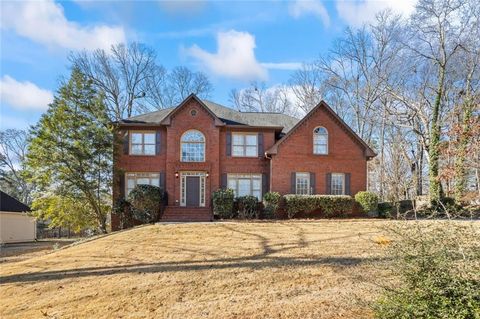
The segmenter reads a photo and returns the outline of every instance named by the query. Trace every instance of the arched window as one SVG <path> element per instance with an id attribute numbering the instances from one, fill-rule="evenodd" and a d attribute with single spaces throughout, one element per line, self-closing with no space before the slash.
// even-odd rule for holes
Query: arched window
<path id="1" fill-rule="evenodd" d="M 205 162 L 205 138 L 203 134 L 199 131 L 195 130 L 189 130 L 182 135 L 181 140 L 181 162 Z"/>
<path id="2" fill-rule="evenodd" d="M 323 127 L 316 127 L 313 132 L 313 153 L 316 154 L 328 154 L 328 131 Z"/>

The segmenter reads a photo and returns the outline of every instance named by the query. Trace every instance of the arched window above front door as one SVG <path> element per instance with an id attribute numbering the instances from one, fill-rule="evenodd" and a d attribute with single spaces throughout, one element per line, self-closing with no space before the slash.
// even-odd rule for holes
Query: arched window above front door
<path id="1" fill-rule="evenodd" d="M 316 127 L 313 132 L 313 153 L 315 154 L 319 154 L 324 155 L 328 154 L 328 132 L 326 128 L 319 126 L 321 127 Z"/>
<path id="2" fill-rule="evenodd" d="M 196 130 L 189 130 L 184 133 L 181 138 L 181 162 L 205 162 L 205 137 L 200 131 Z"/>

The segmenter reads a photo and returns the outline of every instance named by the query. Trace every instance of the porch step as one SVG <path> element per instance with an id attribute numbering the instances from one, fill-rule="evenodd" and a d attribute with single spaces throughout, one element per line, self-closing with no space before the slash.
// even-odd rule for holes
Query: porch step
<path id="1" fill-rule="evenodd" d="M 181 221 L 188 222 L 197 221 L 201 222 L 208 221 L 213 221 L 213 215 L 210 208 L 198 207 L 200 208 L 191 208 L 175 206 L 167 206 L 164 213 L 162 217 L 162 221 L 177 221 L 183 222 Z"/>

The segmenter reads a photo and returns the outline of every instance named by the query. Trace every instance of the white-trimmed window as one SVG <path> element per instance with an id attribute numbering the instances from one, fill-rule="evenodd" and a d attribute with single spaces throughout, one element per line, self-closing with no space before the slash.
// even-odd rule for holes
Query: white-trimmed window
<path id="1" fill-rule="evenodd" d="M 141 172 L 143 173 L 126 173 L 125 175 L 126 183 L 125 181 L 126 193 L 125 191 L 126 197 L 135 187 L 136 186 L 141 184 L 144 185 L 148 185 L 161 186 L 159 185 L 160 179 L 160 175 L 161 174 L 157 173 Z"/>
<path id="2" fill-rule="evenodd" d="M 135 155 L 155 155 L 156 151 L 156 136 L 155 132 L 146 132 L 130 131 L 130 153 L 128 154 Z"/>
<path id="3" fill-rule="evenodd" d="M 228 174 L 227 177 L 228 188 L 234 189 L 235 197 L 238 197 L 250 195 L 255 196 L 260 200 L 262 199 L 262 174 Z"/>
<path id="4" fill-rule="evenodd" d="M 297 173 L 295 174 L 296 180 L 295 178 L 296 194 L 299 195 L 307 195 L 311 194 L 310 179 L 310 173 Z"/>
<path id="5" fill-rule="evenodd" d="M 254 133 L 232 133 L 232 155 L 238 157 L 258 157 L 258 134 Z"/>
<path id="6" fill-rule="evenodd" d="M 331 176 L 331 194 L 336 195 L 344 195 L 345 193 L 345 174 L 341 173 L 332 173 Z"/>
<path id="7" fill-rule="evenodd" d="M 313 153 L 316 154 L 324 155 L 328 154 L 328 131 L 323 127 L 316 127 L 313 132 Z"/>
<path id="8" fill-rule="evenodd" d="M 205 137 L 200 131 L 196 130 L 189 130 L 182 135 L 181 140 L 181 162 L 205 162 Z"/>

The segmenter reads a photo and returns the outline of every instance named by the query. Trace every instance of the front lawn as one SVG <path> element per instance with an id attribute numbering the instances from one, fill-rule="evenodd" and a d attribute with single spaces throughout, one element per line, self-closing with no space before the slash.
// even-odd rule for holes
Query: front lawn
<path id="1" fill-rule="evenodd" d="M 0 318 L 143 318 L 147 317 L 170 318 L 366 318 L 371 316 L 368 303 L 378 293 L 377 279 L 381 274 L 382 246 L 377 243 L 387 222 L 376 220 L 324 220 L 320 221 L 236 222 L 190 224 L 167 224 L 139 227 L 23 261 L 3 264 L 1 268 L 0 305 Z"/>

